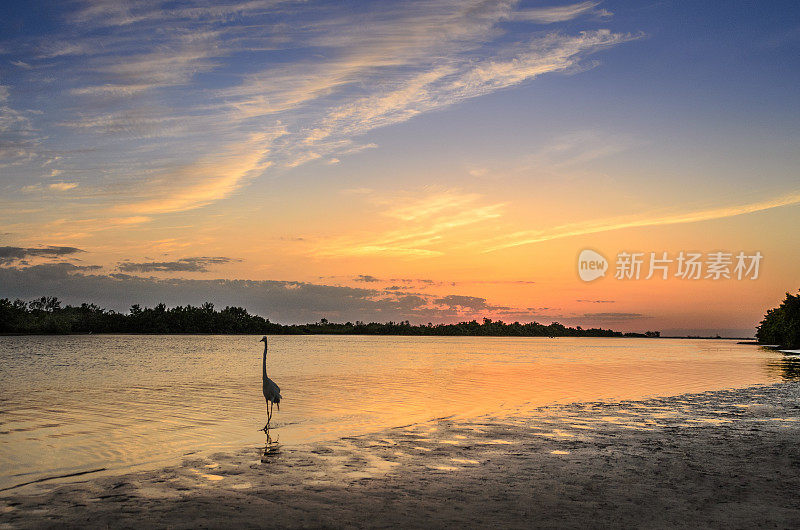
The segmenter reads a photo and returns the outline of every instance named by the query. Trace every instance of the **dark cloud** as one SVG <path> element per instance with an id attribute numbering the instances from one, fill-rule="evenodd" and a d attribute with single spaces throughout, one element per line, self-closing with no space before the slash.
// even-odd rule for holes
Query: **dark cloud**
<path id="1" fill-rule="evenodd" d="M 142 278 L 138 276 L 122 273 L 110 273 L 109 277 L 120 280 L 125 280 Z"/>
<path id="2" fill-rule="evenodd" d="M 383 289 L 383 294 L 388 294 L 393 296 L 408 295 L 413 295 L 425 297 L 430 300 L 434 297 L 426 293 L 412 291 L 407 287 L 395 286 L 391 286 Z"/>
<path id="3" fill-rule="evenodd" d="M 57 258 L 83 252 L 86 252 L 80 248 L 61 246 L 52 246 L 37 248 L 30 248 L 10 246 L 2 246 L 0 249 L 0 264 L 6 264 L 22 260 L 29 257 Z"/>
<path id="4" fill-rule="evenodd" d="M 52 281 L 57 282 L 69 278 L 71 274 L 92 271 L 97 271 L 103 268 L 98 265 L 75 265 L 71 263 L 62 262 L 56 263 L 49 263 L 20 268 L 13 267 L 9 268 L 0 268 L 0 278 L 12 278 L 22 273 L 32 282 L 36 282 L 47 283 Z"/>
<path id="5" fill-rule="evenodd" d="M 488 305 L 485 298 L 459 295 L 449 295 L 435 300 L 435 303 L 446 305 L 453 309 L 460 308 L 474 311 L 489 310 L 494 308 Z"/>
<path id="6" fill-rule="evenodd" d="M 225 257 L 189 257 L 179 259 L 175 261 L 153 262 L 134 262 L 126 261 L 118 263 L 117 269 L 124 272 L 208 272 L 208 265 L 223 264 L 241 260 Z"/>
<path id="7" fill-rule="evenodd" d="M 370 275 L 358 275 L 357 277 L 353 279 L 353 281 L 369 283 L 377 282 L 381 281 L 380 279 Z"/>
<path id="8" fill-rule="evenodd" d="M 421 296 L 415 295 L 404 295 L 397 298 L 397 305 L 401 308 L 407 310 L 411 310 L 419 308 L 427 305 L 427 300 Z"/>
<path id="9" fill-rule="evenodd" d="M 615 301 L 613 300 L 599 300 L 581 299 L 577 299 L 576 302 L 589 303 L 615 303 Z"/>

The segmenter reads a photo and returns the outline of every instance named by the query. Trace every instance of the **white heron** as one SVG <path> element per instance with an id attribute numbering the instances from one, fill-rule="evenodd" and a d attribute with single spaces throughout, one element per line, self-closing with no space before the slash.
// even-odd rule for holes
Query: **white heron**
<path id="1" fill-rule="evenodd" d="M 263 389 L 263 393 L 267 406 L 267 423 L 262 430 L 266 433 L 268 431 L 271 418 L 273 405 L 277 405 L 279 411 L 279 405 L 281 398 L 280 389 L 277 384 L 268 377 L 266 368 L 267 344 L 267 338 L 265 335 L 261 340 L 264 344 L 262 383 Z"/>

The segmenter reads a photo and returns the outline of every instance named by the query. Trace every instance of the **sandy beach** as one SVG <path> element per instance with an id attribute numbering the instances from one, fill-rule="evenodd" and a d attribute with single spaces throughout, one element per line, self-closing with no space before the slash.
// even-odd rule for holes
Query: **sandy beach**
<path id="1" fill-rule="evenodd" d="M 40 484 L 4 492 L 0 501 L 0 524 L 4 528 L 79 527 L 382 527 L 391 526 L 422 527 L 499 525 L 505 527 L 797 527 L 800 523 L 800 446 L 800 383 L 790 383 L 618 403 L 593 402 L 544 407 L 497 417 L 483 417 L 467 421 L 451 418 L 391 429 L 374 434 L 306 445 L 250 447 L 233 454 L 216 454 L 157 470 L 81 480 L 64 485 Z"/>

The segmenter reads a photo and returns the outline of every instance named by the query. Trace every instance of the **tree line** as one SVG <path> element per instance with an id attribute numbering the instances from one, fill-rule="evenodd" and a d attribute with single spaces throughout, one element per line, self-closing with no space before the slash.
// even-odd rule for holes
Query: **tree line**
<path id="1" fill-rule="evenodd" d="M 794 295 L 787 292 L 784 300 L 778 307 L 769 309 L 757 329 L 756 336 L 759 343 L 775 345 L 788 349 L 800 349 L 800 294 Z"/>
<path id="2" fill-rule="evenodd" d="M 525 323 L 507 323 L 486 318 L 453 324 L 431 324 L 413 325 L 408 321 L 382 323 L 361 321 L 340 323 L 330 322 L 324 318 L 315 323 L 283 325 L 257 315 L 252 315 L 242 307 L 227 307 L 217 311 L 213 304 L 208 302 L 198 306 L 187 305 L 168 308 L 163 302 L 151 308 L 133 305 L 127 314 L 101 308 L 94 304 L 83 303 L 79 306 L 64 305 L 57 297 L 42 297 L 31 301 L 0 299 L 0 333 L 13 334 L 126 333 L 155 334 L 294 334 L 371 335 L 487 336 L 611 337 L 659 337 L 661 332 L 627 333 L 599 328 L 568 327 L 556 322 L 546 325 L 535 322 Z"/>

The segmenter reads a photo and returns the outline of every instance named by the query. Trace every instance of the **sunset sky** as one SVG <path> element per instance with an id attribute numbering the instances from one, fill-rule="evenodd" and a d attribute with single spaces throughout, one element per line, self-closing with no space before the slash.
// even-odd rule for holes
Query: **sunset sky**
<path id="1" fill-rule="evenodd" d="M 800 287 L 800 9 L 796 2 L 587 1 L 578 3 L 461 1 L 394 2 L 190 1 L 4 2 L 0 8 L 0 297 L 58 296 L 70 303 L 88 301 L 121 311 L 136 303 L 240 305 L 282 323 L 328 320 L 448 322 L 482 317 L 670 333 L 752 334 L 764 311 Z M 615 279 L 615 260 L 623 252 L 678 256 L 680 252 L 762 255 L 758 279 L 681 279 L 673 262 L 667 278 L 635 279 Z M 609 260 L 607 276 L 588 283 L 578 278 L 577 259 L 582 249 L 594 249 Z"/>

